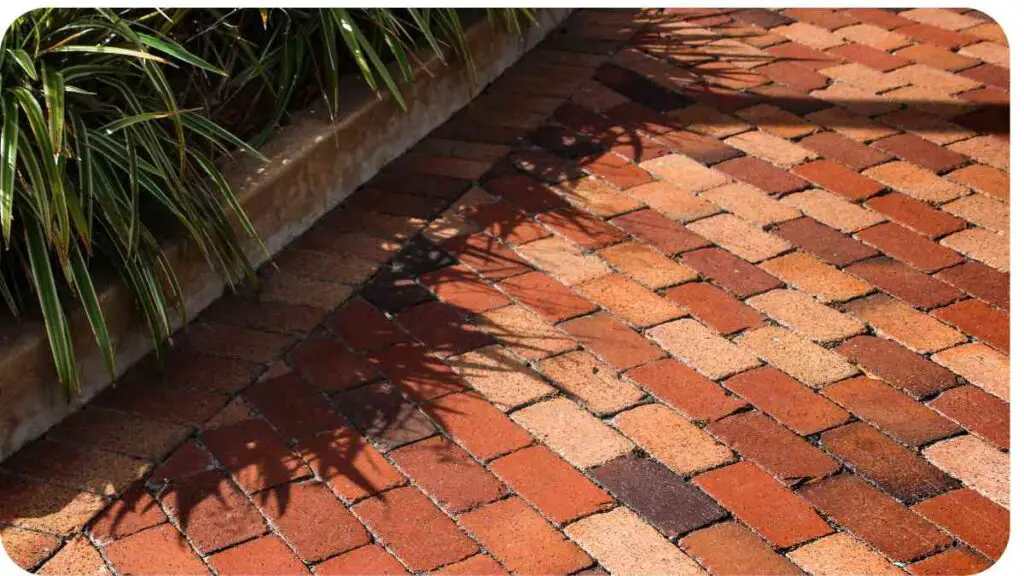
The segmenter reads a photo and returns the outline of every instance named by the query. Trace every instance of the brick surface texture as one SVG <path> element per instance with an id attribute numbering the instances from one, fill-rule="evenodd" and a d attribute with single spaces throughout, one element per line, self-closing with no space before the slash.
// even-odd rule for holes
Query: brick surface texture
<path id="1" fill-rule="evenodd" d="M 995 563 L 1008 544 L 1010 487 L 1009 50 L 1000 27 L 982 12 L 963 9 L 673 9 L 578 10 L 469 105 L 384 169 L 282 252 L 255 292 L 224 296 L 180 335 L 161 367 L 149 358 L 72 416 L 0 464 L 0 536 L 7 554 L 25 570 L 47 574 L 291 573 L 334 574 L 448 573 L 453 574 L 973 574 Z"/>

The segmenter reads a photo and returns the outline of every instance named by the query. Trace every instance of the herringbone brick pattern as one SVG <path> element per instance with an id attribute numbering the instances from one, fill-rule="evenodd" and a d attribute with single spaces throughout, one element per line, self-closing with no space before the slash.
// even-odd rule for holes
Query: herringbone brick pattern
<path id="1" fill-rule="evenodd" d="M 47 573 L 601 573 L 968 574 L 989 567 L 1007 545 L 1009 511 L 1009 325 L 1008 46 L 999 26 L 970 9 L 580 10 L 475 101 L 398 160 L 281 254 L 257 292 L 223 298 L 180 336 L 162 371 L 147 364 L 0 466 L 0 523 L 5 548 L 21 566 Z"/>

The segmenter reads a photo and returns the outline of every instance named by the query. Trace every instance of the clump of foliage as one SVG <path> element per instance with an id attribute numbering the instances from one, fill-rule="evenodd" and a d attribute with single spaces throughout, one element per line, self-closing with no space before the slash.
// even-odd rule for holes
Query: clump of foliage
<path id="1" fill-rule="evenodd" d="M 170 334 L 175 312 L 184 318 L 182 291 L 160 245 L 168 234 L 184 233 L 202 252 L 211 266 L 232 284 L 255 275 L 243 246 L 257 235 L 219 169 L 219 160 L 237 152 L 261 157 L 257 148 L 294 108 L 321 96 L 335 114 L 347 75 L 356 72 L 375 90 L 388 90 L 404 108 L 398 84 L 413 77 L 416 52 L 424 48 L 467 62 L 462 12 L 451 9 L 222 9 L 41 9 L 20 16 L 6 32 L 0 47 L 0 294 L 13 314 L 41 312 L 59 379 L 68 394 L 77 390 L 79 378 L 67 320 L 75 305 L 84 310 L 112 377 L 115 372 L 114 355 L 94 280 L 102 267 L 116 273 L 131 291 L 158 348 Z M 488 10 L 488 17 L 516 29 L 531 17 L 527 9 Z"/>

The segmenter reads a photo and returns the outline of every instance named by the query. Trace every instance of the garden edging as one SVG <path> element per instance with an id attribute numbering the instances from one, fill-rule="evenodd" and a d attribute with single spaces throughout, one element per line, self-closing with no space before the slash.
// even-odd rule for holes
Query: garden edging
<path id="1" fill-rule="evenodd" d="M 567 9 L 545 9 L 535 11 L 536 22 L 523 38 L 481 20 L 466 32 L 475 68 L 472 73 L 457 64 L 446 66 L 435 56 L 425 57 L 425 69 L 418 70 L 415 80 L 402 88 L 409 109 L 404 112 L 390 95 L 375 96 L 361 81 L 352 80 L 357 87 L 350 93 L 337 120 L 330 123 L 323 106 L 298 115 L 261 150 L 271 161 L 264 165 L 252 159 L 241 160 L 226 170 L 243 206 L 272 255 L 277 252 L 386 165 L 472 100 L 482 89 L 556 27 L 571 12 Z M 81 377 L 81 393 L 67 403 L 58 382 L 42 323 L 28 320 L 0 327 L 0 461 L 37 437 L 107 386 L 110 380 L 84 315 L 80 311 L 72 318 L 73 336 Z M 117 367 L 122 373 L 153 349 L 148 330 L 121 284 L 110 280 L 99 293 L 117 355 Z M 165 249 L 186 295 L 187 317 L 192 318 L 219 297 L 226 286 L 194 247 L 180 240 L 167 242 Z M 249 254 L 257 264 L 266 258 L 253 242 Z"/>

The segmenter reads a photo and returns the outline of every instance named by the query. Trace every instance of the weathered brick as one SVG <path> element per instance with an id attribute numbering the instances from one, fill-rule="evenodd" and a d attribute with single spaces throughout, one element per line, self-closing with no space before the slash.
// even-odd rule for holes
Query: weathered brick
<path id="1" fill-rule="evenodd" d="M 655 290 L 694 279 L 696 275 L 695 271 L 664 256 L 659 252 L 643 244 L 635 242 L 625 242 L 600 250 L 599 255 L 608 263 L 633 279 L 647 287 Z"/>
<path id="2" fill-rule="evenodd" d="M 382 546 L 371 544 L 332 558 L 317 565 L 315 569 L 317 574 L 322 576 L 335 575 L 354 575 L 370 573 L 385 575 L 393 575 L 408 574 L 407 570 L 391 555 Z"/>
<path id="3" fill-rule="evenodd" d="M 689 319 L 681 319 L 658 326 L 648 331 L 648 335 L 678 359 L 691 366 L 704 375 L 715 380 L 752 368 L 760 364 L 755 356 L 716 334 L 695 320 Z"/>
<path id="4" fill-rule="evenodd" d="M 399 342 L 407 341 L 409 337 L 368 302 L 360 298 L 351 299 L 337 314 L 332 317 L 330 324 L 332 331 L 344 340 L 350 346 L 357 350 L 371 350 Z"/>
<path id="5" fill-rule="evenodd" d="M 578 288 L 583 296 L 597 303 L 635 326 L 646 327 L 661 323 L 681 315 L 682 311 L 669 301 L 639 284 L 620 274 L 610 274 L 606 276 L 585 284 Z"/>
<path id="6" fill-rule="evenodd" d="M 573 465 L 583 469 L 615 458 L 633 449 L 633 443 L 581 408 L 567 398 L 560 397 L 529 406 L 513 413 L 512 418 Z"/>
<path id="7" fill-rule="evenodd" d="M 435 430 L 430 420 L 416 409 L 415 405 L 404 397 L 397 386 L 390 382 L 380 382 L 346 392 L 337 397 L 340 409 L 365 436 L 384 449 L 389 450 L 401 445 L 419 440 L 433 434 Z"/>
<path id="8" fill-rule="evenodd" d="M 363 526 L 325 486 L 317 482 L 304 482 L 279 486 L 267 498 L 257 498 L 256 503 L 294 549 L 302 560 L 310 562 L 319 560 L 331 555 L 361 546 L 370 542 L 370 536 Z"/>
<path id="9" fill-rule="evenodd" d="M 784 557 L 776 553 L 763 540 L 735 521 L 726 521 L 691 533 L 680 539 L 679 544 L 684 551 L 716 574 L 770 574 L 783 576 L 801 574 L 800 570 Z"/>
<path id="10" fill-rule="evenodd" d="M 745 182 L 773 195 L 787 194 L 807 187 L 807 182 L 802 178 L 751 156 L 745 156 L 727 161 L 715 166 L 715 169 L 723 172 L 741 181 Z"/>
<path id="11" fill-rule="evenodd" d="M 991 197 L 1005 201 L 1009 201 L 1009 177 L 1007 173 L 996 168 L 979 164 L 974 164 L 952 172 L 946 175 L 947 178 Z"/>
<path id="12" fill-rule="evenodd" d="M 1009 354 L 1010 344 L 1010 321 L 1009 314 L 990 307 L 978 300 L 970 299 L 957 302 L 949 306 L 935 310 L 931 313 L 937 318 L 953 325 L 967 333 L 1001 351 Z"/>
<path id="13" fill-rule="evenodd" d="M 858 25 L 847 27 L 840 30 L 837 33 L 848 40 L 859 43 L 868 45 L 883 51 L 892 51 L 910 44 L 911 42 L 908 38 L 900 34 L 869 24 L 858 24 Z"/>
<path id="14" fill-rule="evenodd" d="M 208 570 L 183 537 L 170 523 L 139 532 L 105 547 L 104 554 L 111 565 L 120 573 L 145 573 L 207 574 Z"/>
<path id="15" fill-rule="evenodd" d="M 598 414 L 607 414 L 616 412 L 643 399 L 643 393 L 627 382 L 618 379 L 613 369 L 602 363 L 585 351 L 576 351 L 545 360 L 540 364 L 539 369 L 562 389 L 581 401 L 592 411 Z M 629 334 L 636 335 L 631 330 Z"/>
<path id="16" fill-rule="evenodd" d="M 894 54 L 859 43 L 851 43 L 830 49 L 827 53 L 834 56 L 860 64 L 881 72 L 887 72 L 909 64 L 909 60 L 898 53 Z"/>
<path id="17" fill-rule="evenodd" d="M 749 401 L 761 410 L 802 435 L 809 435 L 845 422 L 849 419 L 849 414 L 774 367 L 763 367 L 736 375 L 725 381 L 724 385 L 730 390 Z"/>
<path id="18" fill-rule="evenodd" d="M 975 548 L 993 560 L 998 559 L 1007 547 L 1009 536 L 1009 511 L 999 506 L 972 490 L 964 488 L 952 491 L 919 503 L 912 508 L 921 515 L 944 528 L 961 540 Z"/>
<path id="19" fill-rule="evenodd" d="M 811 218 L 804 217 L 799 219 L 781 224 L 776 231 L 778 235 L 798 246 L 804 251 L 830 264 L 842 267 L 877 254 L 876 250 Z"/>
<path id="20" fill-rule="evenodd" d="M 773 135 L 764 131 L 757 130 L 747 132 L 728 138 L 725 143 L 741 150 L 748 154 L 769 162 L 781 168 L 787 169 L 806 161 L 817 157 L 817 154 L 787 140 Z"/>
<path id="21" fill-rule="evenodd" d="M 47 576 L 51 576 L 63 574 L 105 574 L 109 572 L 107 566 L 97 549 L 84 536 L 77 536 L 68 541 L 61 549 L 41 566 L 35 572 Z M 7 547 L 13 559 L 17 559 L 16 552 Z"/>
<path id="22" fill-rule="evenodd" d="M 551 190 L 535 179 L 522 173 L 499 176 L 488 180 L 483 183 L 483 187 L 488 191 L 503 198 L 527 213 L 538 213 L 565 207 L 567 203 Z"/>
<path id="23" fill-rule="evenodd" d="M 867 372 L 908 392 L 915 398 L 920 398 L 956 385 L 956 377 L 952 372 L 919 356 L 894 342 L 871 336 L 858 336 L 837 347 L 836 351 L 852 360 Z"/>
<path id="24" fill-rule="evenodd" d="M 570 202 L 581 205 L 584 209 L 599 217 L 607 218 L 619 215 L 640 208 L 642 204 L 627 194 L 623 193 L 595 178 L 582 178 L 561 183 L 557 187 Z"/>
<path id="25" fill-rule="evenodd" d="M 889 160 L 892 156 L 882 151 L 868 147 L 852 139 L 843 136 L 834 132 L 822 131 L 800 140 L 800 145 L 816 152 L 822 156 L 828 158 L 857 172 Z"/>
<path id="26" fill-rule="evenodd" d="M 913 107 L 909 107 L 880 116 L 878 120 L 888 125 L 905 130 L 936 144 L 945 145 L 969 137 L 973 136 L 974 132 L 968 129 L 943 119 L 936 115 L 927 113 Z"/>
<path id="27" fill-rule="evenodd" d="M 407 487 L 394 490 L 356 504 L 352 509 L 408 567 L 416 571 L 428 570 L 466 557 L 477 550 L 477 545 L 460 532 L 453 523 L 424 496 L 414 488 Z"/>
<path id="28" fill-rule="evenodd" d="M 335 391 L 347 389 L 379 378 L 378 372 L 365 358 L 354 354 L 342 345 L 332 340 L 315 338 L 311 338 L 299 344 L 291 353 L 291 364 L 318 389 Z"/>
<path id="29" fill-rule="evenodd" d="M 105 451 L 72 444 L 41 439 L 26 446 L 5 461 L 2 467 L 8 472 L 13 472 L 48 482 L 56 482 L 108 496 L 112 496 L 122 491 L 150 468 L 146 461 Z"/>
<path id="30" fill-rule="evenodd" d="M 924 201 L 933 202 L 941 202 L 951 200 L 963 195 L 966 191 L 963 187 L 940 177 L 925 169 L 905 161 L 895 161 L 866 169 L 864 175 L 880 182 L 894 189 Z"/>
<path id="31" fill-rule="evenodd" d="M 947 391 L 928 404 L 960 424 L 973 433 L 991 442 L 1002 449 L 1009 450 L 1010 436 L 1010 419 L 1009 404 L 973 386 L 963 386 Z"/>
<path id="32" fill-rule="evenodd" d="M 802 292 L 794 290 L 775 290 L 751 298 L 746 302 L 750 305 L 771 317 L 783 325 L 806 337 L 818 342 L 828 342 L 847 338 L 864 331 L 863 323 L 818 302 L 810 296 Z"/>
<path id="33" fill-rule="evenodd" d="M 444 248 L 460 259 L 465 264 L 485 278 L 496 280 L 507 278 L 531 271 L 529 264 L 510 249 L 500 244 L 499 241 L 483 233 L 477 233 L 466 236 L 453 238 L 443 243 Z"/>
<path id="34" fill-rule="evenodd" d="M 953 234 L 942 239 L 939 244 L 953 249 L 967 256 L 980 261 L 1002 272 L 1009 272 L 1009 243 L 1007 237 L 981 228 L 971 228 Z"/>
<path id="35" fill-rule="evenodd" d="M 429 289 L 442 301 L 460 310 L 478 314 L 508 304 L 508 299 L 487 283 L 483 281 L 467 268 L 460 265 L 441 269 L 430 272 L 420 277 L 420 282 Z"/>
<path id="36" fill-rule="evenodd" d="M 506 411 L 552 393 L 555 390 L 530 368 L 514 356 L 506 349 L 498 345 L 493 345 L 450 358 L 449 362 L 469 384 L 499 408 Z"/>
<path id="37" fill-rule="evenodd" d="M 795 167 L 793 172 L 813 183 L 852 201 L 860 201 L 875 195 L 883 190 L 884 186 L 841 165 L 831 160 L 818 160 Z"/>
<path id="38" fill-rule="evenodd" d="M 568 573 L 591 564 L 591 559 L 579 547 L 566 540 L 541 517 L 517 497 L 494 503 L 465 514 L 459 519 L 459 523 L 473 534 L 498 558 L 509 568 L 518 572 Z"/>
<path id="39" fill-rule="evenodd" d="M 805 384 L 816 387 L 826 383 L 856 374 L 856 370 L 841 357 L 832 352 L 781 328 L 775 327 L 767 327 L 746 332 L 736 339 L 738 343 L 754 351 L 762 358 Z"/>
<path id="40" fill-rule="evenodd" d="M 671 573 L 691 575 L 702 574 L 701 568 L 652 527 L 644 522 L 634 513 L 625 507 L 621 506 L 609 512 L 592 515 L 565 528 L 568 536 L 593 555 L 601 565 L 613 573 Z"/>
<path id="41" fill-rule="evenodd" d="M 790 485 L 806 480 L 826 476 L 839 469 L 839 463 L 792 432 L 775 423 L 771 419 L 756 411 L 749 411 L 719 420 L 708 425 L 707 431 L 722 440 L 746 459 L 756 463 L 782 482 Z"/>
<path id="42" fill-rule="evenodd" d="M 695 270 L 701 275 L 709 278 L 737 297 L 744 298 L 782 286 L 781 282 L 761 269 L 719 248 L 711 248 L 683 254 L 681 258 L 682 262 Z"/>
<path id="43" fill-rule="evenodd" d="M 708 240 L 686 229 L 676 222 L 665 217 L 653 210 L 645 209 L 617 217 L 611 221 L 637 238 L 646 242 L 668 255 L 673 255 L 681 252 L 698 249 L 710 245 Z"/>
<path id="44" fill-rule="evenodd" d="M 678 130 L 658 135 L 659 140 L 667 144 L 670 148 L 678 153 L 691 158 L 703 164 L 710 165 L 741 156 L 742 152 L 711 137 L 684 130 Z M 757 79 L 764 79 L 759 75 L 736 71 L 736 68 L 731 69 L 737 73 L 731 78 L 741 84 L 746 79 L 754 79 L 754 84 L 758 83 Z"/>
<path id="45" fill-rule="evenodd" d="M 775 56 L 784 62 L 812 70 L 816 70 L 834 65 L 836 58 L 823 51 L 814 49 L 797 42 L 786 42 L 765 48 L 764 51 Z"/>
<path id="46" fill-rule="evenodd" d="M 825 395 L 851 411 L 864 420 L 880 428 L 900 441 L 913 446 L 918 446 L 959 432 L 960 428 L 955 423 L 920 404 L 893 388 L 877 380 L 864 377 L 857 377 L 830 385 L 822 390 Z"/>
<path id="47" fill-rule="evenodd" d="M 714 420 L 734 412 L 746 405 L 743 401 L 729 395 L 719 386 L 678 361 L 670 359 L 663 359 L 628 371 L 624 375 L 667 404 L 678 410 L 691 420 Z"/>
<path id="48" fill-rule="evenodd" d="M 856 44 L 852 44 L 841 55 L 850 62 L 820 70 L 821 74 L 828 76 L 834 81 L 843 83 L 873 93 L 877 93 L 896 88 L 904 84 L 902 80 L 878 71 L 872 64 L 878 64 L 878 58 L 872 58 L 875 53 L 873 48 Z M 880 60 L 889 60 L 884 56 L 890 56 L 885 52 L 879 50 L 883 55 Z M 831 52 L 837 53 L 838 48 Z"/>
<path id="49" fill-rule="evenodd" d="M 821 50 L 822 50 L 843 44 L 843 38 L 823 28 L 804 22 L 796 22 L 787 26 L 778 27 L 772 31 L 775 33 L 780 34 L 795 42 L 802 44 Z"/>
<path id="50" fill-rule="evenodd" d="M 860 280 L 819 261 L 803 252 L 794 252 L 763 263 L 761 268 L 801 290 L 810 293 L 827 302 L 844 301 L 871 291 L 871 286 Z"/>
<path id="51" fill-rule="evenodd" d="M 718 209 L 712 204 L 696 196 L 693 192 L 666 181 L 659 180 L 636 187 L 630 190 L 630 195 L 648 206 L 676 220 L 687 222 L 716 213 Z M 622 227 L 636 235 L 643 236 L 627 225 Z M 631 219 L 630 215 L 621 217 L 628 223 Z M 616 223 L 622 226 L 621 221 L 617 220 Z M 634 215 L 632 219 L 638 218 Z"/>
<path id="52" fill-rule="evenodd" d="M 652 459 L 624 456 L 592 470 L 593 477 L 668 538 L 699 528 L 724 517 L 725 513 L 710 497 L 681 479 L 668 468 Z"/>
<path id="53" fill-rule="evenodd" d="M 798 208 L 809 216 L 829 226 L 848 233 L 858 231 L 883 221 L 883 217 L 878 214 L 860 207 L 826 191 L 816 189 L 790 195 L 784 198 L 782 202 Z"/>
<path id="54" fill-rule="evenodd" d="M 936 353 L 933 357 L 935 362 L 951 369 L 972 383 L 993 394 L 1007 401 L 1009 400 L 1009 358 L 1002 354 L 980 343 L 969 343 Z"/>
<path id="55" fill-rule="evenodd" d="M 829 108 L 806 115 L 807 119 L 856 141 L 863 143 L 887 136 L 898 132 L 898 131 L 874 121 L 863 115 L 853 113 L 837 106 Z"/>
<path id="56" fill-rule="evenodd" d="M 892 576 L 898 576 L 904 572 L 888 562 L 884 557 L 845 533 L 837 533 L 805 545 L 788 553 L 787 557 L 809 573 L 816 574 L 832 573 L 873 574 Z"/>
<path id="57" fill-rule="evenodd" d="M 925 353 L 945 349 L 964 341 L 965 337 L 958 332 L 929 316 L 883 294 L 875 294 L 845 304 L 844 309 L 872 325 L 879 334 L 893 339 L 915 351 Z"/>
<path id="58" fill-rule="evenodd" d="M 555 523 L 561 525 L 580 517 L 613 506 L 612 498 L 583 475 L 544 446 L 532 446 L 496 460 L 490 464 L 490 469 L 520 496 L 532 504 Z"/>
<path id="59" fill-rule="evenodd" d="M 864 23 L 872 24 L 887 30 L 892 30 L 904 26 L 912 24 L 912 21 L 902 17 L 891 11 L 877 8 L 851 8 L 844 11 Z"/>
<path id="60" fill-rule="evenodd" d="M 587 250 L 594 250 L 622 240 L 626 236 L 621 230 L 597 218 L 590 216 L 576 208 L 567 208 L 557 211 L 549 212 L 539 216 L 538 220 L 553 230 L 558 234 L 577 244 Z"/>
<path id="61" fill-rule="evenodd" d="M 954 481 L 915 453 L 903 447 L 865 423 L 856 422 L 822 433 L 821 438 L 822 446 L 860 474 L 871 480 L 891 495 L 903 501 L 917 500 L 939 494 L 956 486 Z"/>
<path id="62" fill-rule="evenodd" d="M 874 285 L 885 292 L 915 307 L 927 309 L 950 303 L 963 295 L 959 290 L 922 272 L 913 269 L 901 263 L 886 257 L 879 257 L 855 263 L 844 270 Z"/>
<path id="63" fill-rule="evenodd" d="M 570 337 L 532 312 L 519 305 L 512 305 L 489 311 L 479 316 L 477 322 L 480 327 L 526 360 L 535 360 L 575 348 L 577 344 Z"/>
<path id="64" fill-rule="evenodd" d="M 680 154 L 671 154 L 641 163 L 641 167 L 659 176 L 664 180 L 676 185 L 682 191 L 693 193 L 709 188 L 727 183 L 729 178 L 718 171 L 704 167 L 702 164 Z"/>
<path id="65" fill-rule="evenodd" d="M 962 262 L 962 257 L 954 251 L 939 245 L 923 236 L 897 224 L 891 223 L 884 223 L 861 231 L 856 235 L 860 240 L 905 263 L 912 267 L 930 273 Z"/>
<path id="66" fill-rule="evenodd" d="M 897 222 L 931 238 L 942 236 L 960 230 L 966 226 L 965 222 L 944 212 L 931 208 L 928 204 L 899 193 L 895 193 L 884 196 L 873 198 L 865 202 L 866 206 Z"/>
<path id="67" fill-rule="evenodd" d="M 1009 455 L 1001 451 L 972 435 L 962 435 L 928 446 L 923 452 L 929 461 L 1004 508 L 1009 508 Z"/>
<path id="68" fill-rule="evenodd" d="M 744 461 L 706 473 L 694 479 L 694 483 L 732 512 L 734 516 L 757 532 L 776 547 L 788 547 L 831 533 L 831 529 L 814 511 L 791 492 L 766 473 L 757 468 L 753 463 Z"/>
<path id="69" fill-rule="evenodd" d="M 745 259 L 752 262 L 757 262 L 774 256 L 791 248 L 789 243 L 731 214 L 721 214 L 689 224 L 688 228 Z"/>
<path id="70" fill-rule="evenodd" d="M 807 486 L 798 491 L 800 496 L 854 534 L 879 550 L 893 560 L 904 562 L 917 558 L 945 547 L 952 543 L 952 539 L 919 516 L 874 487 L 850 474 L 841 474 Z"/>
<path id="71" fill-rule="evenodd" d="M 200 552 L 206 553 L 248 539 L 265 531 L 265 527 L 261 516 L 245 496 L 236 488 L 224 471 L 211 470 L 173 482 L 159 494 L 159 499 L 170 516 L 183 523 L 183 531 Z M 149 531 L 144 531 L 117 542 L 120 543 Z"/>
<path id="72" fill-rule="evenodd" d="M 597 256 L 590 254 L 584 254 L 581 249 L 574 244 L 562 238 L 550 237 L 519 247 L 519 252 L 545 272 L 573 286 L 608 274 L 612 271 Z"/>
<path id="73" fill-rule="evenodd" d="M 532 272 L 502 282 L 500 286 L 505 292 L 540 315 L 544 319 L 550 322 L 558 322 L 596 310 L 596 306 L 573 292 L 549 276 L 540 272 Z"/>
<path id="74" fill-rule="evenodd" d="M 705 432 L 664 406 L 652 404 L 638 407 L 618 415 L 614 420 L 615 425 L 641 447 L 678 474 L 690 475 L 733 460 L 732 451 L 717 442 Z"/>
<path id="75" fill-rule="evenodd" d="M 701 198 L 711 201 L 739 217 L 761 226 L 765 226 L 794 219 L 801 216 L 799 210 L 781 203 L 754 187 L 744 183 L 739 182 L 713 188 L 702 193 Z"/>
<path id="76" fill-rule="evenodd" d="M 1010 232 L 1009 222 L 1010 224 L 1009 206 L 1004 203 L 982 194 L 974 194 L 949 203 L 943 206 L 943 210 L 961 217 L 974 224 L 996 232 L 1007 234 Z"/>

